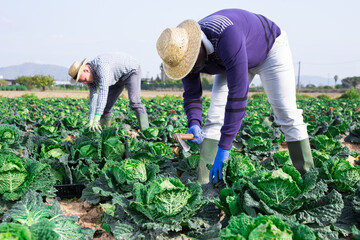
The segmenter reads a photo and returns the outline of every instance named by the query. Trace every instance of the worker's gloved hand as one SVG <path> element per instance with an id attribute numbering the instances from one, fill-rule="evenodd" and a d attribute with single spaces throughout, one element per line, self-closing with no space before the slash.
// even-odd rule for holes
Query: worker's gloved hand
<path id="1" fill-rule="evenodd" d="M 100 133 L 102 130 L 102 128 L 99 121 L 101 117 L 101 116 L 96 114 L 94 118 L 91 120 L 89 122 L 88 126 L 90 131 L 98 131 Z"/>
<path id="2" fill-rule="evenodd" d="M 221 149 L 223 148 L 218 147 L 217 155 L 216 155 L 214 163 L 212 169 L 210 170 L 209 177 L 209 181 L 211 184 L 214 177 L 215 179 L 215 183 L 217 183 L 221 178 L 222 180 L 222 174 L 223 164 L 224 160 L 228 158 L 229 156 L 229 150 Z"/>
<path id="3" fill-rule="evenodd" d="M 196 139 L 188 140 L 188 141 L 193 143 L 200 144 L 201 144 L 204 138 L 204 135 L 203 135 L 201 130 L 199 126 L 197 125 L 193 125 L 188 129 L 187 134 L 193 134 L 195 138 Z"/>

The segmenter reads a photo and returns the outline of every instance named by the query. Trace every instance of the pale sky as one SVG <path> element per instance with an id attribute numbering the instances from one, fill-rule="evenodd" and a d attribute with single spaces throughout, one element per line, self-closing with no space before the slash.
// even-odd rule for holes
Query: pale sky
<path id="1" fill-rule="evenodd" d="M 125 52 L 137 58 L 142 63 L 143 77 L 157 77 L 161 60 L 156 51 L 156 41 L 163 30 L 168 27 L 175 27 L 185 19 L 193 19 L 197 21 L 214 12 L 226 8 L 239 8 L 263 15 L 276 22 L 287 34 L 292 51 L 296 75 L 298 70 L 298 62 L 301 61 L 301 75 L 309 75 L 326 77 L 338 75 L 340 79 L 351 76 L 360 76 L 360 0 L 303 0 L 299 1 L 287 0 L 187 0 L 178 1 L 164 0 L 135 0 L 131 1 L 113 0 L 0 0 L 0 67 L 21 64 L 25 62 L 32 62 L 57 65 L 68 67 L 76 60 L 80 61 L 84 58 L 92 59 L 99 54 L 113 52 Z"/>

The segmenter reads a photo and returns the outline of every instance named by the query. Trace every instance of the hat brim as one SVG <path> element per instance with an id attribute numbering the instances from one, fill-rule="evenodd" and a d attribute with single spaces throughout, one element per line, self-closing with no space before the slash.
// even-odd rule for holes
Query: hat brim
<path id="1" fill-rule="evenodd" d="M 163 65 L 165 72 L 169 78 L 176 80 L 181 79 L 188 75 L 194 66 L 197 60 L 199 53 L 201 45 L 201 29 L 199 25 L 196 21 L 192 20 L 185 20 L 176 27 L 183 28 L 187 31 L 188 35 L 189 42 L 188 44 L 188 48 L 184 57 L 177 66 L 173 67 L 163 62 Z"/>
<path id="2" fill-rule="evenodd" d="M 82 71 L 83 71 L 85 66 L 87 62 L 86 61 L 87 59 L 85 58 L 81 63 L 80 67 L 76 76 L 77 76 L 76 79 L 72 78 L 70 79 L 70 83 L 72 84 L 76 84 L 78 81 L 81 75 Z"/>

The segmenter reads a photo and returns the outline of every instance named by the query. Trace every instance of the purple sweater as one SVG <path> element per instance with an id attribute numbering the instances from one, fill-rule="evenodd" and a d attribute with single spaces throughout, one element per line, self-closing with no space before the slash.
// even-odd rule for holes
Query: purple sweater
<path id="1" fill-rule="evenodd" d="M 201 28 L 214 47 L 214 53 L 208 55 L 208 59 L 205 67 L 200 71 L 204 73 L 213 74 L 227 73 L 227 84 L 229 89 L 226 106 L 224 124 L 221 129 L 221 135 L 218 147 L 228 150 L 232 147 L 232 143 L 240 127 L 245 114 L 249 86 L 248 77 L 248 69 L 258 66 L 264 61 L 274 42 L 281 32 L 279 27 L 271 21 L 260 15 L 239 9 L 225 9 L 214 13 L 204 18 L 198 22 Z M 189 126 L 202 124 L 202 88 L 200 78 L 200 73 L 188 74 L 182 81 L 184 89 L 184 107 L 188 120 Z"/>

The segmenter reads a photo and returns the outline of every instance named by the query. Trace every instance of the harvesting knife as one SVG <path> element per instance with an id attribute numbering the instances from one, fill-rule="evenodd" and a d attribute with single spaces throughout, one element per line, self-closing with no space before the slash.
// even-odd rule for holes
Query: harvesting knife
<path id="1" fill-rule="evenodd" d="M 185 152 L 187 152 L 190 150 L 190 146 L 183 140 L 188 140 L 195 139 L 194 135 L 192 134 L 186 134 L 174 133 L 172 136 L 174 140 L 178 142 Z"/>

